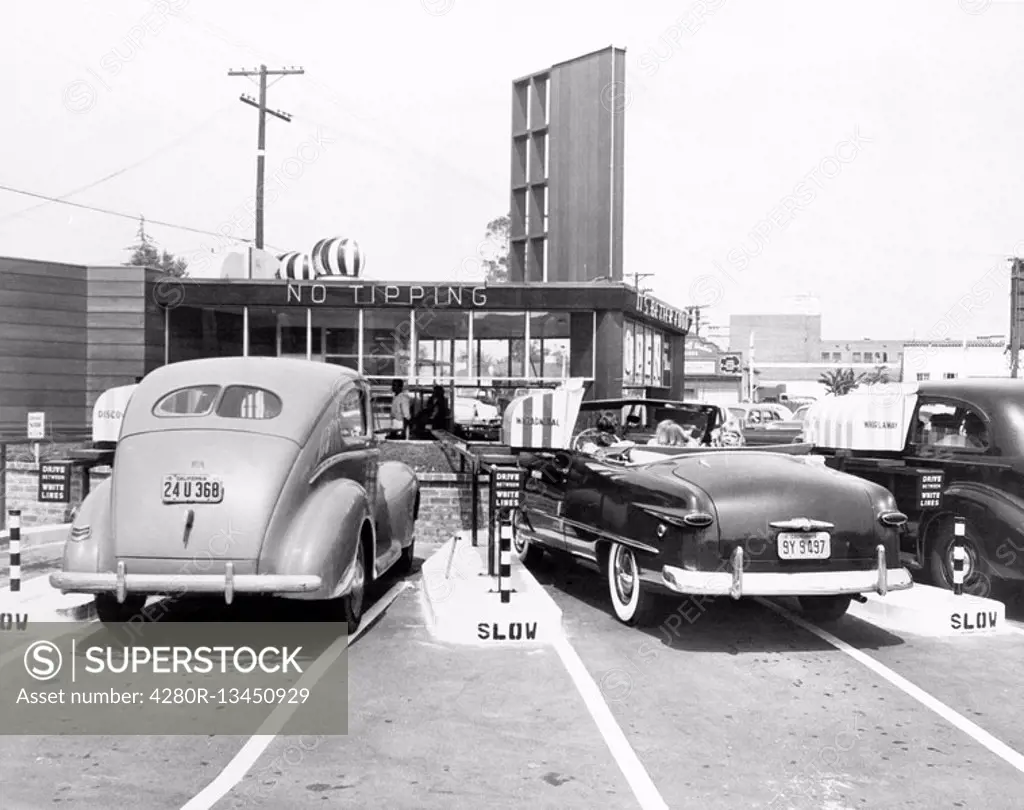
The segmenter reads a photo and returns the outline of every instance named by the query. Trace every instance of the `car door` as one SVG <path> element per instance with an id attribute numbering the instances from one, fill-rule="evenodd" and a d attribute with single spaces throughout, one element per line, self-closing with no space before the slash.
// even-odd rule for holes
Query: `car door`
<path id="1" fill-rule="evenodd" d="M 565 494 L 566 477 L 558 456 L 545 455 L 525 455 L 520 457 L 520 463 L 526 470 L 523 501 L 521 509 L 523 522 L 535 541 L 542 545 L 557 551 L 564 550 L 561 516 Z"/>

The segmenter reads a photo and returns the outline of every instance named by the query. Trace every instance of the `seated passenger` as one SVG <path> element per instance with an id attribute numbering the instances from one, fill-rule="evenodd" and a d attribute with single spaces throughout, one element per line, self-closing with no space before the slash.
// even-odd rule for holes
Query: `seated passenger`
<path id="1" fill-rule="evenodd" d="M 622 442 L 616 433 L 616 420 L 610 414 L 603 414 L 598 421 L 596 427 L 583 431 L 577 439 L 579 449 L 589 455 L 593 455 L 603 448 L 607 448 Z"/>
<path id="2" fill-rule="evenodd" d="M 986 426 L 980 417 L 976 414 L 972 412 L 965 417 L 963 425 L 963 429 L 966 447 L 974 449 L 987 449 L 989 442 Z"/>
<path id="3" fill-rule="evenodd" d="M 694 446 L 695 443 L 687 436 L 685 430 L 672 420 L 668 419 L 658 423 L 655 436 L 647 444 L 651 446 L 679 447 Z"/>

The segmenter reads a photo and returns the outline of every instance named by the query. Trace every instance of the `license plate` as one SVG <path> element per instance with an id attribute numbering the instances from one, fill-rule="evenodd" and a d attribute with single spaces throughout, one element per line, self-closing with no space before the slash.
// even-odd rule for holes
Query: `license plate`
<path id="1" fill-rule="evenodd" d="M 164 477 L 163 481 L 162 500 L 164 504 L 203 503 L 220 503 L 224 496 L 224 485 L 220 478 L 201 474 L 189 475 L 170 474 Z"/>
<path id="2" fill-rule="evenodd" d="M 826 532 L 802 533 L 789 533 L 783 532 L 777 536 L 777 546 L 779 558 L 785 560 L 807 560 L 828 559 L 831 553 L 830 544 L 830 535 Z"/>

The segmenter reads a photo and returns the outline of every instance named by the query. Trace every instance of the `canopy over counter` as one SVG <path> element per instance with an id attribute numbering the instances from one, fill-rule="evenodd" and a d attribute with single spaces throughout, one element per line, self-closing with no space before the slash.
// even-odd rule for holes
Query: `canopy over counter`
<path id="1" fill-rule="evenodd" d="M 865 450 L 888 452 L 899 452 L 904 449 L 918 397 L 918 385 L 914 383 L 887 383 L 855 389 L 846 395 L 826 398 L 811 405 L 805 421 L 804 440 L 815 446 L 832 449 Z"/>

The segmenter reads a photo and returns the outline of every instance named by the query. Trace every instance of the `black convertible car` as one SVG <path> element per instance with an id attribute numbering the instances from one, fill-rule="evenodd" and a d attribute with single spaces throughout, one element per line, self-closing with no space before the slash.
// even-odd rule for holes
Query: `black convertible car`
<path id="1" fill-rule="evenodd" d="M 754 449 L 710 446 L 722 411 L 716 406 L 645 402 L 654 418 L 626 425 L 635 400 L 581 403 L 582 393 L 555 391 L 516 399 L 505 413 L 504 438 L 529 474 L 514 537 L 515 552 L 527 566 L 544 552 L 564 553 L 594 566 L 606 580 L 615 616 L 627 625 L 648 621 L 659 595 L 754 596 L 797 596 L 806 615 L 817 621 L 834 621 L 845 613 L 853 595 L 909 588 L 913 581 L 899 559 L 899 532 L 906 519 L 885 487 L 828 468 L 801 443 Z M 659 418 L 669 418 L 673 412 L 704 437 L 699 447 L 661 447 L 637 444 Z M 608 432 L 609 421 L 619 426 Z"/>

